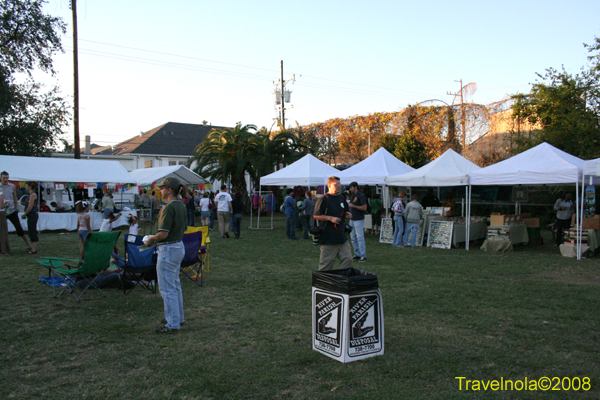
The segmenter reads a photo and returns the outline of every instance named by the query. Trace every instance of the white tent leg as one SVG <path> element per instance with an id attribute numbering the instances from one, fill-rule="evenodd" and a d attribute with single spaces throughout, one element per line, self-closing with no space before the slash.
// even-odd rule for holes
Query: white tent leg
<path id="1" fill-rule="evenodd" d="M 579 182 L 576 182 L 576 239 L 576 248 L 577 260 L 581 260 L 581 235 L 580 230 L 582 219 L 580 222 L 580 216 L 582 216 L 583 209 L 583 200 L 582 198 L 581 211 L 580 213 L 579 200 Z M 582 188 L 584 185 L 582 181 Z"/>
<path id="2" fill-rule="evenodd" d="M 466 209 L 467 219 L 465 227 L 465 250 L 469 251 L 469 239 L 471 236 L 471 213 L 469 209 L 469 197 L 470 189 L 469 191 L 470 186 L 465 186 L 465 198 L 466 202 L 465 206 Z"/>

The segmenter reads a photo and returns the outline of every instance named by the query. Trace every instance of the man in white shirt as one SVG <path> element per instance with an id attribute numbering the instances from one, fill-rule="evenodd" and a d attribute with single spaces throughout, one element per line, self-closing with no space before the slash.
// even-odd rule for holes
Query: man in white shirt
<path id="1" fill-rule="evenodd" d="M 567 192 L 563 192 L 562 197 L 556 201 L 554 206 L 554 210 L 557 211 L 556 218 L 556 226 L 557 232 L 555 246 L 560 246 L 563 242 L 563 234 L 564 230 L 569 229 L 571 225 L 571 217 L 573 213 L 574 209 L 574 205 L 571 199 L 571 194 Z"/>
<path id="2" fill-rule="evenodd" d="M 232 211 L 232 199 L 231 195 L 227 191 L 227 186 L 222 184 L 221 191 L 215 197 L 215 201 L 217 205 L 217 217 L 219 226 L 219 230 L 222 238 L 230 238 L 228 233 L 230 226 L 230 215 Z"/>

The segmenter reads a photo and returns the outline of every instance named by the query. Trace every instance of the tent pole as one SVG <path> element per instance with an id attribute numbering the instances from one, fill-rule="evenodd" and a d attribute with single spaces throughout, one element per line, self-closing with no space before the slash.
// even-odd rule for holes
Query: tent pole
<path id="1" fill-rule="evenodd" d="M 260 229 L 260 213 L 261 207 L 259 203 L 259 205 L 257 215 L 257 229 Z M 259 196 L 261 192 L 260 188 L 261 189 L 262 189 L 262 185 L 260 185 L 259 188 Z"/>
<path id="2" fill-rule="evenodd" d="M 577 180 L 576 182 L 576 237 L 576 248 L 577 260 L 581 260 L 580 234 L 580 230 L 582 219 L 580 222 L 580 217 L 582 213 L 582 209 L 580 213 L 579 200 L 579 185 L 578 187 L 579 182 Z M 583 200 L 582 202 L 582 207 L 583 205 Z M 582 181 L 582 185 L 583 187 L 583 183 Z"/>
<path id="3" fill-rule="evenodd" d="M 469 184 L 467 187 L 466 185 L 466 228 L 465 249 L 468 251 L 470 248 L 470 227 L 471 217 L 470 212 L 471 214 L 470 205 L 470 198 L 471 188 Z"/>

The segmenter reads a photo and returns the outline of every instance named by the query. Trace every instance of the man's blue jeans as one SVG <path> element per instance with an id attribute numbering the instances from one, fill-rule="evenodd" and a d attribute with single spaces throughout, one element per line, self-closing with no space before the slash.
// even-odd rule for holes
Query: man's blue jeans
<path id="1" fill-rule="evenodd" d="M 195 210 L 187 209 L 187 222 L 188 226 L 194 226 L 195 218 Z"/>
<path id="2" fill-rule="evenodd" d="M 406 246 L 408 241 L 408 237 L 411 236 L 411 244 L 410 242 L 411 247 L 415 247 L 416 243 L 416 239 L 419 223 L 415 223 L 407 222 L 406 228 L 406 232 L 404 236 L 404 246 Z"/>
<path id="3" fill-rule="evenodd" d="M 395 216 L 393 217 L 395 224 L 393 239 L 393 246 L 400 247 L 403 245 L 402 242 L 402 237 L 404 230 L 404 220 L 402 216 Z"/>
<path id="4" fill-rule="evenodd" d="M 350 224 L 353 228 L 350 235 L 355 255 L 359 257 L 366 257 L 366 248 L 364 236 L 364 220 L 351 220 Z"/>
<path id="5" fill-rule="evenodd" d="M 241 223 L 243 216 L 243 214 L 232 214 L 233 225 L 232 226 L 232 231 L 238 235 L 238 237 L 241 233 Z"/>
<path id="6" fill-rule="evenodd" d="M 288 239 L 296 239 L 295 234 L 296 225 L 297 217 L 295 214 L 291 214 L 293 215 L 286 216 L 287 220 L 286 227 L 286 234 Z"/>
<path id="7" fill-rule="evenodd" d="M 174 243 L 156 246 L 158 250 L 157 271 L 159 289 L 164 302 L 164 311 L 167 322 L 166 327 L 173 329 L 180 329 L 180 323 L 184 321 L 183 300 L 180 279 L 179 275 L 180 271 L 180 266 L 185 253 L 183 242 Z"/>

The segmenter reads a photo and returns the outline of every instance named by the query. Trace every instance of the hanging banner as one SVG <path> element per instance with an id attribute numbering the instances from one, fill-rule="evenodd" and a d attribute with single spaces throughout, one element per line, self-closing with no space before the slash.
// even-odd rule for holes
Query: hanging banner
<path id="1" fill-rule="evenodd" d="M 86 185 L 82 182 L 78 182 L 76 185 L 76 188 L 79 189 L 83 189 L 85 186 Z"/>
<path id="2" fill-rule="evenodd" d="M 66 184 L 66 188 L 72 190 L 77 188 L 77 183 L 73 182 L 67 182 Z"/>
<path id="3" fill-rule="evenodd" d="M 64 182 L 55 182 L 54 184 L 54 188 L 58 190 L 61 189 L 65 189 L 66 185 Z"/>

